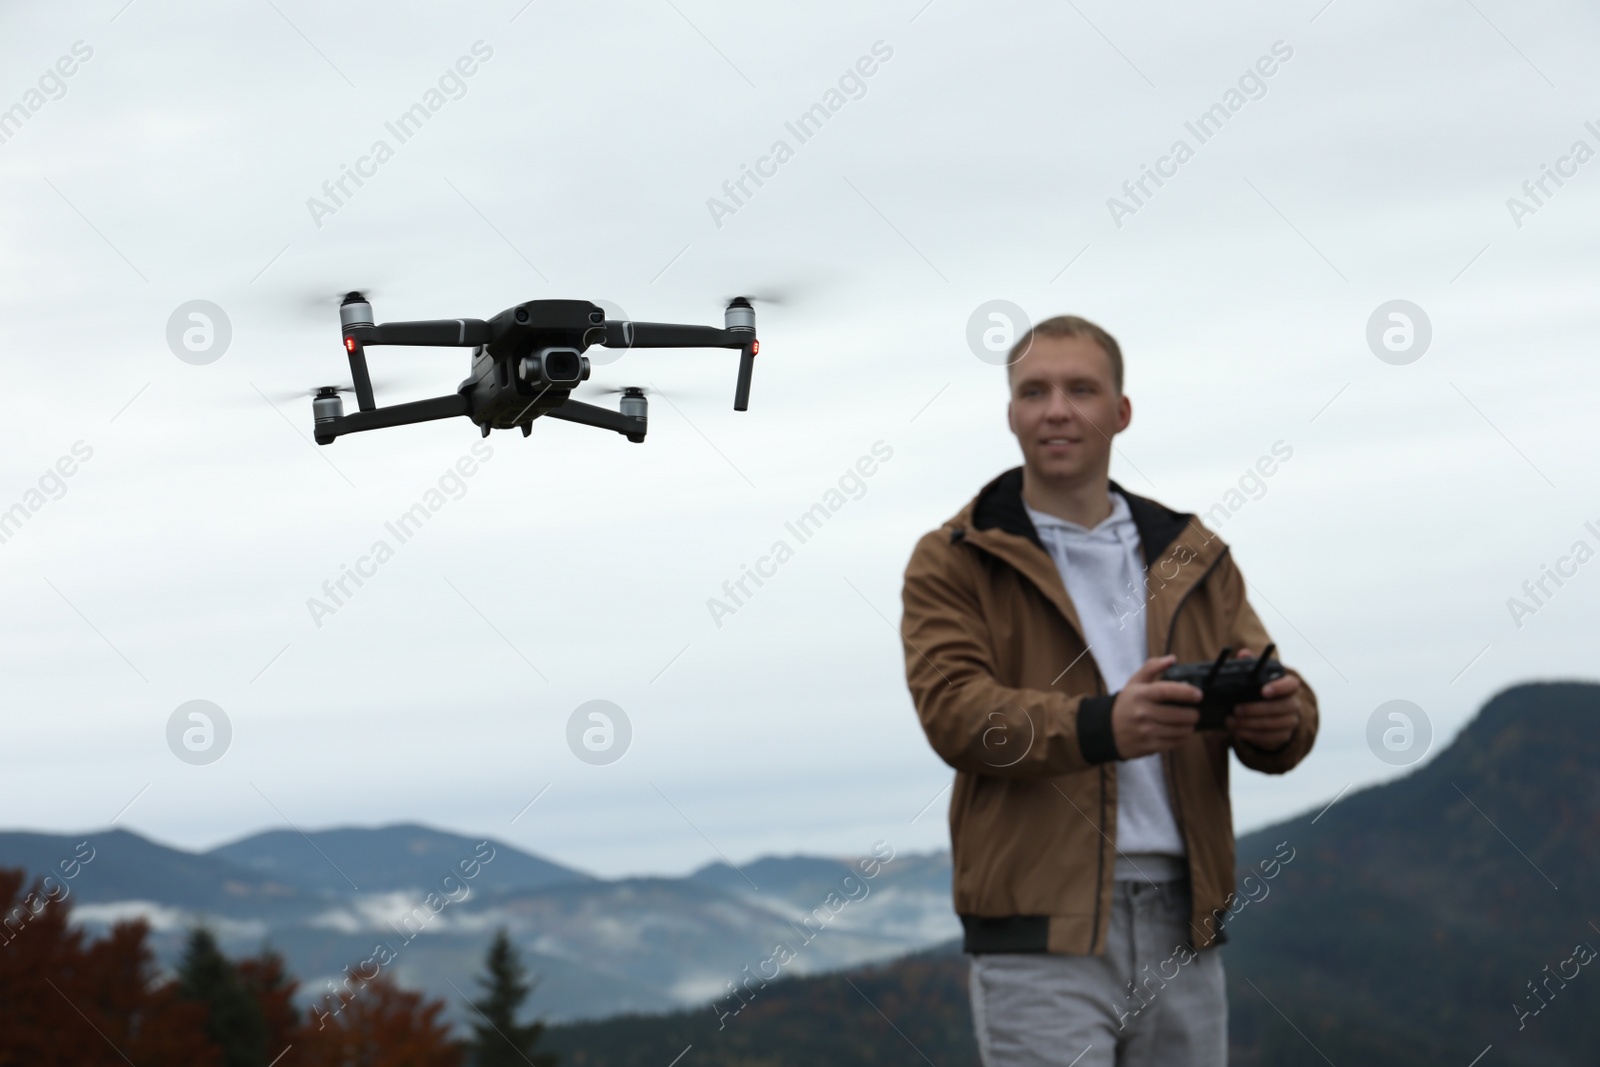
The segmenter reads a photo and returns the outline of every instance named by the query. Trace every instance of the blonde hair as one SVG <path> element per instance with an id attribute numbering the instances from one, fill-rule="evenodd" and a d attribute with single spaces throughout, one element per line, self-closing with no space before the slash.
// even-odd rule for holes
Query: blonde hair
<path id="1" fill-rule="evenodd" d="M 1119 344 L 1111 334 L 1096 324 L 1078 316 L 1064 315 L 1050 318 L 1033 325 L 1018 339 L 1008 354 L 1007 377 L 1011 380 L 1011 368 L 1029 349 L 1035 337 L 1061 338 L 1074 337 L 1086 337 L 1098 344 L 1108 356 L 1117 393 L 1122 394 L 1124 378 L 1124 364 Z"/>

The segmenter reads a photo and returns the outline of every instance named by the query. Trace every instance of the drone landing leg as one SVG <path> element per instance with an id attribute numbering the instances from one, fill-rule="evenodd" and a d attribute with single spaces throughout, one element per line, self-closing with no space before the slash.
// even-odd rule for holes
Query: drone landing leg
<path id="1" fill-rule="evenodd" d="M 754 359 L 759 347 L 758 341 L 752 341 L 742 346 L 736 384 L 734 411 L 748 411 L 748 406 Z"/>
<path id="2" fill-rule="evenodd" d="M 363 411 L 371 411 L 376 408 L 374 395 L 363 346 L 357 343 L 350 343 L 347 347 L 348 358 L 359 409 Z"/>

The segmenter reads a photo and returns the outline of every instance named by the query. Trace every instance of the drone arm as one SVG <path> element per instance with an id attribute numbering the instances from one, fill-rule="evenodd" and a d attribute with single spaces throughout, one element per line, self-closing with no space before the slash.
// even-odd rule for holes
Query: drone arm
<path id="1" fill-rule="evenodd" d="M 328 419 L 315 421 L 315 434 L 319 444 L 326 444 L 342 434 L 435 420 L 471 414 L 470 398 L 462 394 L 452 394 L 417 401 L 358 411 Z"/>
<path id="2" fill-rule="evenodd" d="M 445 319 L 386 323 L 373 326 L 351 326 L 345 330 L 347 349 L 353 343 L 358 346 L 375 345 L 446 347 L 474 347 L 491 341 L 489 324 L 482 319 Z"/>
<path id="3" fill-rule="evenodd" d="M 734 404 L 735 411 L 747 411 L 754 358 L 760 347 L 753 327 L 736 329 L 719 329 L 707 326 L 607 320 L 605 324 L 606 339 L 601 343 L 606 347 L 639 348 L 686 348 L 703 347 L 732 348 L 741 350 Z"/>
<path id="4" fill-rule="evenodd" d="M 751 339 L 751 331 L 730 330 L 698 325 L 607 320 L 606 325 L 606 340 L 602 343 L 607 347 L 660 348 L 694 348 L 699 347 L 740 348 Z"/>
<path id="5" fill-rule="evenodd" d="M 626 435 L 644 435 L 646 426 L 646 418 L 634 415 L 629 415 L 569 398 L 560 406 L 545 412 L 546 417 L 607 429 Z"/>

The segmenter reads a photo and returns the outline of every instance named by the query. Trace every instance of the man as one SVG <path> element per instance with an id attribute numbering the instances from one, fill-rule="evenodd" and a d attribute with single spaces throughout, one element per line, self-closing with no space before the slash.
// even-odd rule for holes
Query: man
<path id="1" fill-rule="evenodd" d="M 975 1030 L 985 1066 L 1221 1065 L 1227 1058 L 1226 1001 L 1219 948 L 1234 887 L 1234 845 L 1228 784 L 1230 749 L 1252 770 L 1281 775 L 1308 754 L 1319 726 L 1315 695 L 1294 670 L 1265 688 L 1262 701 L 1238 706 L 1225 731 L 1197 731 L 1199 689 L 1159 678 L 1172 663 L 1213 659 L 1225 646 L 1253 655 L 1270 643 L 1229 548 L 1194 516 L 1130 493 L 1108 478 L 1113 439 L 1131 423 L 1120 348 L 1108 332 L 1079 317 L 1057 317 L 1035 325 L 1010 351 L 1008 420 L 1024 462 L 989 483 L 956 516 L 918 541 L 905 574 L 902 630 L 909 688 L 929 742 L 957 772 L 950 808 L 955 906 L 965 929 Z"/>

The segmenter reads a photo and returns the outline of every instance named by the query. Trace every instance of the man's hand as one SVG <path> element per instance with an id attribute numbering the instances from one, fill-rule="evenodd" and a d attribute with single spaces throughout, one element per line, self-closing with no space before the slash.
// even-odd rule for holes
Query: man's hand
<path id="1" fill-rule="evenodd" d="M 1119 758 L 1126 760 L 1171 749 L 1193 733 L 1200 714 L 1194 706 L 1203 696 L 1199 689 L 1186 683 L 1159 680 L 1161 673 L 1175 662 L 1176 656 L 1170 655 L 1148 659 L 1135 673 L 1115 698 L 1111 715 L 1112 730 Z"/>
<path id="2" fill-rule="evenodd" d="M 1293 735 L 1299 724 L 1301 712 L 1297 693 L 1301 686 L 1300 679 L 1289 673 L 1269 683 L 1262 688 L 1263 701 L 1239 704 L 1225 722 L 1232 739 L 1247 741 L 1260 748 L 1270 750 L 1284 745 Z M 1252 656 L 1251 649 L 1241 649 L 1237 656 Z"/>

